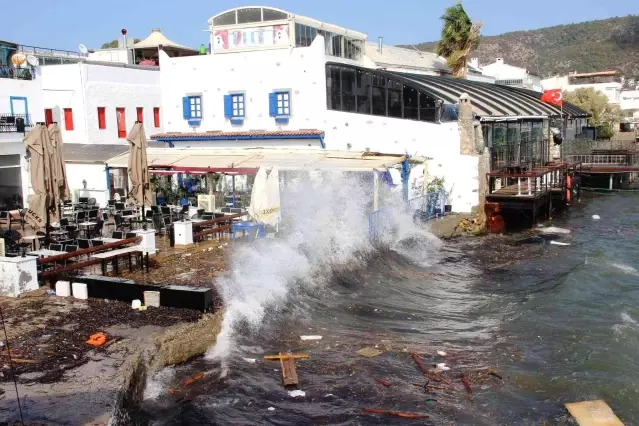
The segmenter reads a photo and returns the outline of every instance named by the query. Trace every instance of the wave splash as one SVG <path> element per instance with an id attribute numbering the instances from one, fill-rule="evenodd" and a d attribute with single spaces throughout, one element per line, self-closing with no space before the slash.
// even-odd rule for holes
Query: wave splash
<path id="1" fill-rule="evenodd" d="M 267 314 L 275 313 L 285 305 L 291 286 L 322 287 L 331 279 L 332 272 L 341 268 L 351 268 L 356 264 L 364 262 L 376 250 L 369 238 L 369 215 L 372 210 L 372 174 L 338 173 L 304 174 L 282 173 L 281 186 L 284 236 L 259 240 L 249 245 L 236 245 L 231 252 L 230 277 L 215 283 L 223 300 L 226 309 L 221 331 L 214 346 L 209 349 L 207 358 L 221 360 L 224 377 L 228 371 L 226 360 L 237 350 L 234 341 L 234 334 L 247 327 L 254 332 L 260 329 Z M 430 245 L 436 245 L 439 241 L 421 226 L 414 223 L 412 213 L 407 211 L 399 193 L 383 187 L 380 196 L 380 203 L 383 207 L 384 228 L 393 231 L 383 233 L 378 243 L 404 254 L 417 263 L 427 262 Z"/>

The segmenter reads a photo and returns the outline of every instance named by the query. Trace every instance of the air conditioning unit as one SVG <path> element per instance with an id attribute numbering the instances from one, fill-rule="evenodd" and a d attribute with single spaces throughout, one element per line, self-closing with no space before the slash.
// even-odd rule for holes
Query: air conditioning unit
<path id="1" fill-rule="evenodd" d="M 215 202 L 215 195 L 199 194 L 198 195 L 197 199 L 198 209 L 204 209 L 206 213 L 207 212 L 212 212 L 214 211 L 216 207 Z"/>

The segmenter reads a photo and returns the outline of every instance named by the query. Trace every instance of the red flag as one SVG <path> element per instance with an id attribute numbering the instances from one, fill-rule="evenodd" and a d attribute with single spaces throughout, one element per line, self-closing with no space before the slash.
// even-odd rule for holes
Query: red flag
<path id="1" fill-rule="evenodd" d="M 540 98 L 541 102 L 546 103 L 552 104 L 558 106 L 563 106 L 563 97 L 561 89 L 554 89 L 552 90 L 545 90 Z"/>

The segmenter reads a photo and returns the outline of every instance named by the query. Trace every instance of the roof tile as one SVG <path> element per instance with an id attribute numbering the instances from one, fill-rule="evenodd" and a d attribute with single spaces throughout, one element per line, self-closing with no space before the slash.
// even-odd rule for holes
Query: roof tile
<path id="1" fill-rule="evenodd" d="M 295 137 L 304 137 L 315 136 L 319 137 L 323 135 L 324 131 L 313 129 L 302 129 L 298 130 L 281 130 L 273 131 L 259 130 L 230 132 L 216 131 L 194 132 L 171 132 L 155 134 L 150 137 L 153 139 L 178 139 L 209 140 L 213 139 L 226 140 L 236 138 L 254 138 L 258 139 L 262 137 L 284 137 L 288 138 Z"/>

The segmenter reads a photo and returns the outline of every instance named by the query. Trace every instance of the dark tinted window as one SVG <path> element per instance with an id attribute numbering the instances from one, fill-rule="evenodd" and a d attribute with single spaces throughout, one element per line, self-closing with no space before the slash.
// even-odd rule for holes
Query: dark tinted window
<path id="1" fill-rule="evenodd" d="M 236 11 L 234 10 L 223 14 L 213 19 L 213 26 L 232 25 L 236 24 Z"/>
<path id="2" fill-rule="evenodd" d="M 416 89 L 403 85 L 404 118 L 418 120 L 418 110 L 419 106 L 418 93 Z"/>
<path id="3" fill-rule="evenodd" d="M 356 90 L 357 100 L 357 112 L 360 113 L 371 114 L 371 100 L 370 95 L 371 77 L 371 73 L 359 70 L 356 73 L 356 80 L 357 86 Z"/>
<path id="4" fill-rule="evenodd" d="M 342 46 L 342 41 L 343 37 L 340 35 L 333 35 L 332 38 L 332 51 L 334 56 L 343 57 Z"/>
<path id="5" fill-rule="evenodd" d="M 301 47 L 302 45 L 301 37 L 302 35 L 302 25 L 297 23 L 295 25 L 295 44 L 297 47 Z"/>
<path id="6" fill-rule="evenodd" d="M 246 8 L 244 9 L 238 9 L 237 14 L 238 24 L 247 23 L 261 22 L 262 19 L 261 14 L 261 8 Z"/>
<path id="7" fill-rule="evenodd" d="M 372 114 L 377 115 L 386 116 L 386 79 L 377 75 L 373 74 L 372 81 Z"/>
<path id="8" fill-rule="evenodd" d="M 355 93 L 355 71 L 351 69 L 343 68 L 341 72 L 341 78 L 342 84 L 341 88 L 342 96 L 342 110 L 348 112 L 356 112 Z"/>
<path id="9" fill-rule="evenodd" d="M 264 8 L 263 11 L 263 20 L 266 21 L 270 21 L 287 19 L 288 17 L 286 13 L 272 9 Z"/>
<path id="10" fill-rule="evenodd" d="M 388 115 L 390 117 L 402 118 L 402 96 L 403 86 L 399 83 L 389 79 L 387 86 Z"/>
<path id="11" fill-rule="evenodd" d="M 420 115 L 419 119 L 422 121 L 436 122 L 436 105 L 434 99 L 427 94 L 420 92 L 419 95 Z"/>
<path id="12" fill-rule="evenodd" d="M 329 103 L 328 108 L 334 110 L 341 110 L 340 75 L 340 71 L 339 67 L 335 66 L 329 66 L 327 77 L 327 91 L 328 99 Z"/>

